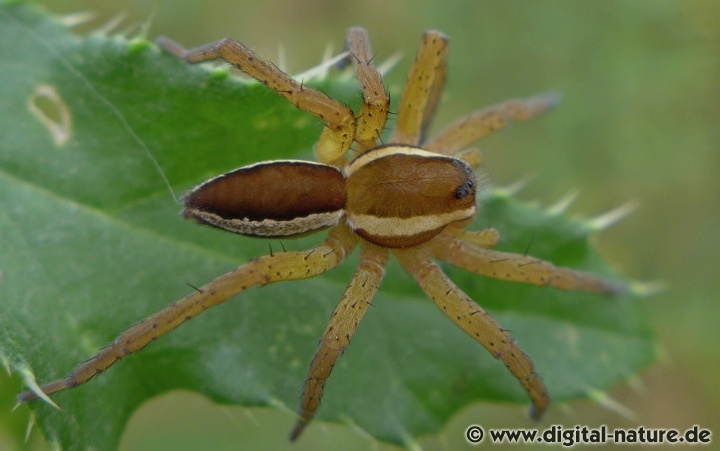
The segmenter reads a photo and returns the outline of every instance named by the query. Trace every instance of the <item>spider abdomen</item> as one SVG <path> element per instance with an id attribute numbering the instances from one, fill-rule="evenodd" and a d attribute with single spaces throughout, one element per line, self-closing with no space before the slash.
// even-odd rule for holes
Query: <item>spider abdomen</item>
<path id="1" fill-rule="evenodd" d="M 190 191 L 183 199 L 185 206 L 182 215 L 199 222 L 233 232 L 251 236 L 274 237 L 298 236 L 336 225 L 342 216 L 346 198 L 344 177 L 340 170 L 332 166 L 307 161 L 281 160 L 260 163 L 240 168 L 209 180 Z"/>
<path id="2" fill-rule="evenodd" d="M 396 248 L 415 246 L 429 240 L 449 224 L 471 218 L 476 212 L 475 202 L 476 182 L 471 168 L 463 160 L 426 151 L 410 146 L 386 146 L 365 153 L 350 164 L 347 170 L 347 198 L 346 205 L 347 223 L 354 231 L 367 240 L 379 245 Z"/>

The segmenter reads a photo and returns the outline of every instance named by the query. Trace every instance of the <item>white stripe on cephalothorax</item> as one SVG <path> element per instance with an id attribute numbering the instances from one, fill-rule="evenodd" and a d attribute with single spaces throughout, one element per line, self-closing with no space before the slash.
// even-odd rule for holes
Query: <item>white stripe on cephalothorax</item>
<path id="1" fill-rule="evenodd" d="M 372 215 L 348 213 L 347 220 L 348 225 L 354 230 L 363 229 L 368 235 L 382 237 L 389 237 L 412 236 L 437 229 L 446 225 L 452 222 L 464 220 L 473 216 L 477 210 L 474 205 L 466 209 L 440 214 L 415 216 L 406 218 L 390 217 L 385 218 Z"/>

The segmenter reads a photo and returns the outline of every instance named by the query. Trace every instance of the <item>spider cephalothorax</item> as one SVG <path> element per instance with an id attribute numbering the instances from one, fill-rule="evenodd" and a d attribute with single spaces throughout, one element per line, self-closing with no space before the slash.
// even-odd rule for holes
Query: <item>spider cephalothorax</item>
<path id="1" fill-rule="evenodd" d="M 296 81 L 240 43 L 229 38 L 189 51 L 168 40 L 160 40 L 161 47 L 191 63 L 222 59 L 265 84 L 303 110 L 325 121 L 325 127 L 315 150 L 319 162 L 284 160 L 262 162 L 220 175 L 196 187 L 185 196 L 183 215 L 198 222 L 245 235 L 264 237 L 287 237 L 303 235 L 330 228 L 327 239 L 309 251 L 277 253 L 259 257 L 212 281 L 186 297 L 127 329 L 112 343 L 62 379 L 41 386 L 42 392 L 25 392 L 18 396 L 23 402 L 82 384 L 120 360 L 204 311 L 255 285 L 314 277 L 340 264 L 355 247 L 360 247 L 360 262 L 325 330 L 303 389 L 299 419 L 290 437 L 295 440 L 314 415 L 333 366 L 348 345 L 381 282 L 391 252 L 445 315 L 497 358 L 501 359 L 527 392 L 533 402 L 532 416 L 538 419 L 549 404 L 549 396 L 529 357 L 516 345 L 510 334 L 444 274 L 435 261 L 439 259 L 484 276 L 559 288 L 611 293 L 620 288 L 596 276 L 564 268 L 529 256 L 491 250 L 500 239 L 497 230 L 466 231 L 462 228 L 476 215 L 476 181 L 472 168 L 480 162 L 479 150 L 468 146 L 478 139 L 512 120 L 524 120 L 554 105 L 553 95 L 506 102 L 467 115 L 428 140 L 425 136 L 445 81 L 448 40 L 441 32 L 426 31 L 411 68 L 398 107 L 396 126 L 392 134 L 381 142 L 390 102 L 379 73 L 372 64 L 371 43 L 364 29 L 354 27 L 348 31 L 347 48 L 362 89 L 363 104 L 358 113 L 318 91 Z M 354 159 L 345 157 L 352 150 Z"/>

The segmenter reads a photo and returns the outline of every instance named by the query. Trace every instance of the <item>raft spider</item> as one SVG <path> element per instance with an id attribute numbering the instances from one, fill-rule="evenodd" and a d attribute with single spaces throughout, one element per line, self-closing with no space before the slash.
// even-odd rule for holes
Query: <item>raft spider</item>
<path id="1" fill-rule="evenodd" d="M 243 235 L 273 238 L 299 236 L 330 228 L 327 239 L 309 251 L 277 253 L 258 257 L 208 283 L 177 302 L 125 330 L 115 341 L 61 379 L 44 385 L 40 389 L 47 395 L 83 384 L 124 357 L 135 352 L 209 308 L 253 286 L 315 277 L 339 265 L 356 247 L 360 247 L 360 262 L 325 330 L 302 391 L 299 418 L 289 437 L 294 441 L 313 418 L 333 366 L 346 349 L 381 282 L 391 253 L 445 315 L 498 359 L 502 360 L 530 397 L 533 417 L 538 419 L 549 405 L 549 395 L 530 358 L 516 345 L 511 335 L 443 273 L 435 260 L 444 261 L 483 276 L 564 289 L 612 293 L 621 288 L 597 276 L 565 268 L 529 256 L 491 250 L 499 240 L 498 230 L 464 231 L 476 213 L 476 180 L 472 169 L 480 163 L 480 151 L 470 146 L 478 139 L 514 120 L 523 121 L 550 108 L 556 100 L 548 95 L 504 102 L 472 113 L 451 124 L 432 139 L 425 136 L 445 84 L 448 38 L 437 30 L 424 33 L 398 106 L 396 126 L 390 137 L 380 140 L 386 125 L 390 101 L 379 73 L 374 66 L 370 40 L 364 28 L 351 28 L 347 36 L 347 46 L 362 93 L 363 103 L 357 115 L 348 107 L 295 80 L 236 40 L 226 39 L 188 51 L 166 38 L 157 41 L 166 51 L 192 64 L 222 59 L 279 93 L 300 109 L 321 119 L 325 125 L 315 149 L 318 162 L 283 160 L 261 162 L 223 174 L 199 185 L 184 196 L 183 217 Z M 28 390 L 17 397 L 23 402 L 38 398 L 41 394 Z"/>

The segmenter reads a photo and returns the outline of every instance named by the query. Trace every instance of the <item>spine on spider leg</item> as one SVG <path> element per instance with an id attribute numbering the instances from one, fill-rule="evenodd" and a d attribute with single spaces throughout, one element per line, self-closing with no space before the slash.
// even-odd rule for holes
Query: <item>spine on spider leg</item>
<path id="1" fill-rule="evenodd" d="M 331 232 L 327 240 L 309 251 L 277 254 L 260 257 L 223 275 L 157 313 L 137 323 L 126 330 L 110 344 L 93 357 L 81 364 L 63 379 L 51 382 L 40 387 L 45 394 L 50 394 L 77 386 L 86 382 L 126 356 L 140 350 L 156 339 L 172 330 L 211 307 L 223 303 L 233 296 L 253 286 L 269 284 L 277 281 L 302 279 L 318 275 L 339 264 L 355 245 L 355 241 L 341 235 L 351 233 L 343 228 L 337 228 Z M 38 394 L 28 391 L 18 395 L 18 402 L 25 402 L 38 398 Z"/>

